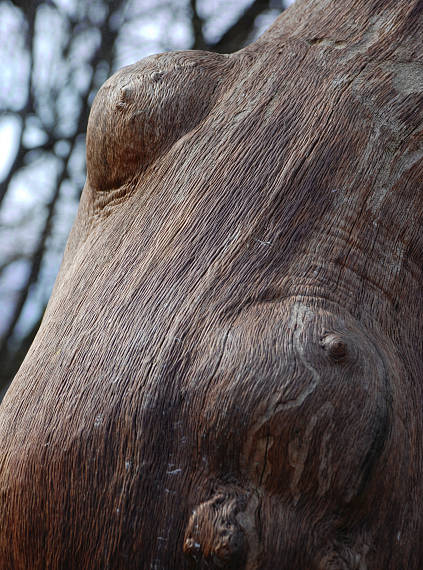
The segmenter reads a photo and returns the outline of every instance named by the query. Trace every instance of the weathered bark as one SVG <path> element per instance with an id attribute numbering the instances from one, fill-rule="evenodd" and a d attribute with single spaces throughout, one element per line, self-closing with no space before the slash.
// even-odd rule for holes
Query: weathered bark
<path id="1" fill-rule="evenodd" d="M 297 1 L 258 42 L 230 56 L 195 51 L 154 56 L 117 73 L 101 89 L 92 108 L 87 135 L 88 180 L 56 285 L 39 332 L 2 405 L 0 420 L 1 471 L 0 556 L 4 568 L 170 568 L 357 569 L 419 569 L 423 562 L 421 505 L 422 487 L 422 313 L 423 1 Z"/>
<path id="2" fill-rule="evenodd" d="M 94 24 L 84 8 L 85 0 L 75 2 L 77 18 L 71 17 L 49 0 L 17 0 L 13 3 L 23 11 L 27 22 L 26 43 L 30 72 L 28 78 L 26 105 L 19 110 L 0 108 L 0 115 L 4 113 L 19 119 L 21 123 L 16 155 L 5 178 L 0 183 L 0 208 L 3 199 L 13 187 L 12 182 L 23 168 L 28 173 L 36 155 L 44 158 L 57 156 L 57 143 L 69 142 L 66 156 L 61 155 L 62 165 L 53 185 L 56 189 L 52 200 L 44 204 L 47 214 L 44 226 L 38 237 L 38 242 L 29 259 L 30 265 L 27 277 L 20 285 L 16 282 L 16 292 L 9 297 L 13 307 L 8 321 L 3 323 L 0 341 L 0 401 L 20 366 L 27 351 L 26 339 L 22 338 L 19 324 L 25 323 L 25 311 L 34 299 L 34 290 L 39 289 L 45 263 L 51 252 L 51 241 L 55 242 L 55 229 L 61 224 L 58 220 L 64 188 L 74 184 L 75 171 L 71 160 L 77 153 L 86 130 L 89 111 L 88 102 L 99 87 L 98 80 L 107 70 L 115 67 L 116 46 L 122 42 L 123 32 L 116 26 L 119 20 L 126 22 L 128 18 L 141 20 L 148 13 L 151 17 L 151 7 L 145 5 L 135 14 L 128 15 L 126 8 L 132 2 L 125 0 L 99 0 L 99 11 L 103 13 L 102 23 Z M 38 64 L 33 67 L 33 55 L 38 43 L 38 33 L 42 36 L 43 23 L 35 25 L 38 15 L 43 12 L 46 5 L 51 6 L 63 21 L 63 28 L 70 30 L 62 46 L 62 65 L 66 68 L 74 47 L 82 35 L 90 30 L 100 34 L 98 47 L 91 54 L 89 61 L 91 79 L 77 104 L 80 109 L 73 134 L 65 134 L 61 128 L 60 95 L 61 88 L 75 89 L 73 72 L 68 68 L 65 80 L 62 73 L 55 84 L 53 75 L 50 89 L 40 89 L 36 79 L 39 74 Z M 254 32 L 256 18 L 271 8 L 272 0 L 254 0 L 226 30 L 217 41 L 211 42 L 204 37 L 203 28 L 208 22 L 199 15 L 197 0 L 190 0 L 191 13 L 189 26 L 193 36 L 190 48 L 226 53 L 236 51 L 245 45 Z M 35 120 L 43 127 L 46 141 L 34 148 L 25 146 L 24 133 Z M 0 272 L 18 258 L 28 257 L 27 253 L 21 251 L 2 260 L 0 254 Z M 46 106 L 50 106 L 55 120 L 45 122 L 42 111 Z M 160 2 L 155 7 L 160 11 L 166 3 Z M 169 2 L 168 9 L 173 11 L 175 3 Z M 40 306 L 39 311 L 41 315 L 45 308 Z M 80 196 L 77 187 L 74 194 Z M 281 4 L 277 10 L 284 10 Z M 22 219 L 17 225 L 24 224 Z"/>

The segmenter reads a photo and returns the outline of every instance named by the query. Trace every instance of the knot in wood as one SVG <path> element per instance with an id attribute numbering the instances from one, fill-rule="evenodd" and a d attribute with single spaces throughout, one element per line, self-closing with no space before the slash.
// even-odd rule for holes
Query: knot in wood
<path id="1" fill-rule="evenodd" d="M 184 540 L 183 549 L 184 553 L 192 558 L 197 564 L 203 561 L 209 569 L 218 568 L 235 569 L 240 570 L 244 568 L 249 546 L 247 539 L 237 517 L 238 511 L 246 506 L 240 497 L 219 493 L 209 500 L 199 505 L 193 512 L 187 527 Z"/>
<path id="2" fill-rule="evenodd" d="M 346 343 L 339 334 L 333 333 L 329 333 L 324 336 L 321 340 L 321 344 L 322 348 L 326 351 L 328 355 L 333 361 L 338 362 L 345 360 L 348 352 Z"/>

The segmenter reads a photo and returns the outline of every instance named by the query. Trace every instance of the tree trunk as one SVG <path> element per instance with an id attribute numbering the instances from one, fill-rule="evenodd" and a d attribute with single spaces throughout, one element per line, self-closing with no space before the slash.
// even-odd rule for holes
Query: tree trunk
<path id="1" fill-rule="evenodd" d="M 421 501 L 422 492 L 422 365 L 423 59 L 423 1 L 298 1 L 254 44 L 230 56 L 194 51 L 153 56 L 118 72 L 101 89 L 92 107 L 87 134 L 87 181 L 56 285 L 38 334 L 0 409 L 1 470 L 0 559 L 5 569 L 118 568 L 349 569 L 420 569 L 423 563 Z"/>

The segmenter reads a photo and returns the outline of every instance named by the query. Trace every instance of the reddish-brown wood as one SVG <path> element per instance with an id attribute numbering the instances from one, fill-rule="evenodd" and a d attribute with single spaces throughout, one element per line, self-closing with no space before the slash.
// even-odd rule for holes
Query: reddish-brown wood
<path id="1" fill-rule="evenodd" d="M 0 567 L 6 569 L 181 569 L 190 567 L 256 569 L 420 569 L 423 563 L 422 520 L 423 232 L 423 2 L 390 0 L 297 1 L 260 40 L 230 57 L 195 51 L 154 56 L 118 72 L 102 87 L 94 103 L 87 131 L 87 181 L 62 265 L 41 329 L 0 408 Z"/>

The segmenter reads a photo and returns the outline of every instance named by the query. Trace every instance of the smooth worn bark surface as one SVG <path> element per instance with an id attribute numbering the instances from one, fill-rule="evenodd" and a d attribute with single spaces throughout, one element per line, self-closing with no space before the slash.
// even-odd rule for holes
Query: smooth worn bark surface
<path id="1" fill-rule="evenodd" d="M 230 56 L 200 52 L 184 52 L 154 56 L 118 72 L 101 89 L 93 105 L 87 133 L 88 178 L 59 276 L 40 330 L 1 407 L 0 424 L 0 560 L 4 569 L 184 568 L 295 569 L 419 569 L 422 565 L 422 428 L 423 108 L 423 1 L 298 1 L 254 44 Z"/>

